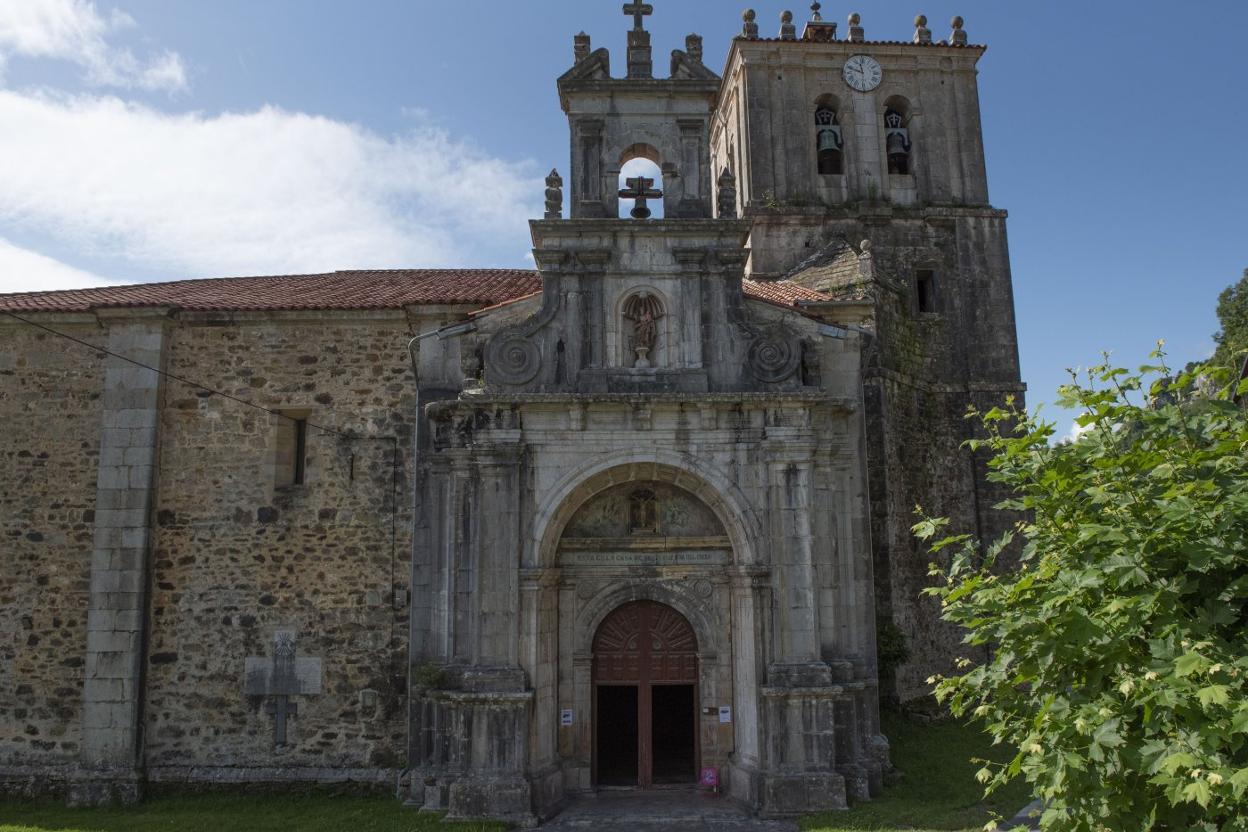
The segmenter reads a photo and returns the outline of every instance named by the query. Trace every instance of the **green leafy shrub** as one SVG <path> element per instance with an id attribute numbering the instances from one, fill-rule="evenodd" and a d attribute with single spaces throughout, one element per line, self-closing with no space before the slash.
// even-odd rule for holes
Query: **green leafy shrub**
<path id="1" fill-rule="evenodd" d="M 932 573 L 944 579 L 928 592 L 941 600 L 944 618 L 966 628 L 966 644 L 992 647 L 991 658 L 983 665 L 960 659 L 961 675 L 930 680 L 954 714 L 980 717 L 996 740 L 1018 752 L 1008 764 L 985 763 L 977 776 L 991 791 L 1020 776 L 1048 803 L 1041 823 L 1047 830 L 1248 830 L 1248 415 L 1231 401 L 1229 386 L 1214 396 L 1194 395 L 1195 371 L 1170 380 L 1160 350 L 1153 356 L 1161 364 L 1133 373 L 1104 364 L 1062 389 L 1060 403 L 1085 413 L 1078 421 L 1085 431 L 1075 441 L 1052 445 L 1053 427 L 1008 405 L 981 415 L 987 438 L 969 444 L 992 451 L 989 475 L 1015 495 L 998 507 L 1027 513 L 1014 532 L 984 548 L 966 534 L 939 538 L 947 520 L 924 518 L 914 529 L 938 554 Z M 1020 566 L 1004 571 L 996 562 L 1018 537 Z"/>

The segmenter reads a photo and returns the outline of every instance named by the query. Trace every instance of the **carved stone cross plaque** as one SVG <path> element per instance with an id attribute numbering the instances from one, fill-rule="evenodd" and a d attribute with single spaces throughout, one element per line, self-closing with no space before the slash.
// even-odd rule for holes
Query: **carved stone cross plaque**
<path id="1" fill-rule="evenodd" d="M 244 695 L 267 697 L 266 712 L 275 718 L 275 746 L 282 747 L 287 743 L 288 718 L 297 715 L 297 704 L 291 701 L 291 696 L 306 696 L 320 694 L 322 682 L 322 662 L 320 658 L 302 657 L 297 655 L 295 630 L 277 630 L 274 634 L 274 649 L 272 657 L 247 657 L 245 661 Z"/>
<path id="2" fill-rule="evenodd" d="M 619 198 L 636 200 L 630 215 L 637 219 L 645 219 L 651 217 L 651 212 L 646 203 L 648 199 L 657 199 L 663 196 L 662 191 L 653 188 L 654 180 L 643 176 L 639 176 L 626 179 L 626 183 L 628 187 L 619 191 Z"/>

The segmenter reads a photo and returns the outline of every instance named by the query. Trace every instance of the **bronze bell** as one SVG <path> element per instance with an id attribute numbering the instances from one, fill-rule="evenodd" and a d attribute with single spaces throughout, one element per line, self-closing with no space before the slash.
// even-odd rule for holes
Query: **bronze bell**
<path id="1" fill-rule="evenodd" d="M 839 150 L 842 144 L 839 129 L 832 127 L 821 127 L 818 132 L 818 151 L 831 150 Z"/>
<path id="2" fill-rule="evenodd" d="M 906 137 L 899 131 L 890 131 L 887 136 L 886 143 L 887 154 L 891 157 L 894 156 L 906 156 L 908 153 Z"/>

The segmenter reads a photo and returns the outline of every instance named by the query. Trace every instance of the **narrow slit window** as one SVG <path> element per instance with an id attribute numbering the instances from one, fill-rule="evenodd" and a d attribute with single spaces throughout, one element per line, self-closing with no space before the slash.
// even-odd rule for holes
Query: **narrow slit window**
<path id="1" fill-rule="evenodd" d="M 272 450 L 273 485 L 280 488 L 306 484 L 308 453 L 308 410 L 307 411 L 284 412 L 276 416 L 274 443 Z"/>
<path id="2" fill-rule="evenodd" d="M 935 278 L 933 270 L 917 270 L 916 275 L 915 286 L 917 311 L 921 313 L 933 313 L 937 311 L 935 289 Z"/>
<path id="3" fill-rule="evenodd" d="M 294 419 L 294 450 L 293 485 L 301 485 L 305 483 L 306 471 L 307 431 L 308 424 L 306 418 Z"/>

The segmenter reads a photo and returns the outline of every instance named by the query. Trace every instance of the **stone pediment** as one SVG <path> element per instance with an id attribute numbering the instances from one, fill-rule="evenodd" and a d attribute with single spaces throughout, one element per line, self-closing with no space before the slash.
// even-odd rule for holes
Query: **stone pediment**
<path id="1" fill-rule="evenodd" d="M 686 52 L 682 50 L 673 50 L 672 55 L 670 77 L 674 80 L 710 80 L 719 81 L 720 77 L 701 62 L 694 59 Z"/>
<path id="2" fill-rule="evenodd" d="M 558 79 L 559 83 L 572 81 L 607 80 L 611 79 L 609 50 L 605 48 L 599 48 L 588 55 L 585 59 L 578 62 Z"/>

